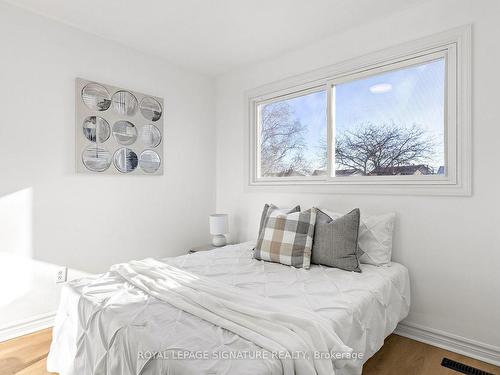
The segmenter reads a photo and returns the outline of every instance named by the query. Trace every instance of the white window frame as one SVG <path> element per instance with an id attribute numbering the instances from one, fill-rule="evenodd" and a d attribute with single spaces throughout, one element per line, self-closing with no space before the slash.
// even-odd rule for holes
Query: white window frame
<path id="1" fill-rule="evenodd" d="M 402 194 L 419 195 L 471 195 L 471 116 L 470 112 L 471 100 L 470 94 L 471 58 L 471 26 L 466 26 L 455 29 L 318 70 L 290 78 L 252 90 L 246 94 L 246 105 L 248 109 L 249 128 L 248 161 L 248 187 L 274 189 L 278 191 L 296 191 L 303 192 L 336 193 Z M 335 130 L 332 102 L 335 85 L 374 75 L 436 60 L 442 58 L 446 58 L 444 139 L 446 175 L 408 176 L 360 176 L 338 177 L 332 176 L 331 166 L 334 166 L 333 137 Z M 327 90 L 328 168 L 326 176 L 260 177 L 260 118 L 259 107 L 266 104 L 308 94 L 323 90 Z"/>

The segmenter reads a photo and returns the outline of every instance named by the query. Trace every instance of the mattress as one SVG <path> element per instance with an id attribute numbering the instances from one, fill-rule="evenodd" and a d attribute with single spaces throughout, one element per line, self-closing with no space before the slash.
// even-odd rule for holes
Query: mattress
<path id="1" fill-rule="evenodd" d="M 49 371 L 64 375 L 101 374 L 255 374 L 282 374 L 281 360 L 270 355 L 250 355 L 264 351 L 252 342 L 159 300 L 128 284 L 117 273 L 108 273 L 81 279 L 68 283 L 63 289 L 47 365 Z M 397 262 L 385 267 L 361 264 L 362 273 L 348 272 L 339 269 L 315 265 L 306 270 L 253 259 L 253 244 L 249 242 L 173 258 L 167 258 L 162 261 L 195 274 L 203 275 L 240 288 L 243 292 L 308 309 L 328 319 L 343 342 L 361 357 L 351 360 L 346 367 L 335 371 L 336 375 L 360 374 L 364 362 L 381 348 L 385 339 L 408 314 L 410 301 L 408 270 Z"/>

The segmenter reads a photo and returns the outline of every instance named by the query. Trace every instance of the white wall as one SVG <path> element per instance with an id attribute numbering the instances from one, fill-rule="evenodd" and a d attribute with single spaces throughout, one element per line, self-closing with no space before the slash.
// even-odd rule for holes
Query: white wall
<path id="1" fill-rule="evenodd" d="M 277 59 L 265 62 L 219 77 L 216 83 L 217 175 L 216 181 L 217 211 L 230 213 L 233 240 L 255 239 L 261 210 L 265 202 L 287 205 L 299 203 L 304 207 L 321 206 L 337 210 L 346 210 L 356 207 L 367 213 L 394 211 L 398 213 L 393 259 L 406 265 L 410 269 L 412 284 L 412 308 L 407 321 L 500 347 L 500 299 L 498 293 L 500 282 L 500 235 L 498 213 L 500 206 L 498 165 L 500 161 L 500 115 L 499 109 L 500 65 L 499 22 L 500 2 L 493 0 L 442 0 L 428 2 L 404 12 L 366 24 L 308 46 Z M 245 90 L 361 55 L 468 23 L 473 23 L 473 194 L 472 198 L 458 197 L 347 195 L 272 193 L 261 190 L 248 190 L 246 177 L 243 172 L 247 157 L 244 153 L 247 140 L 244 95 Z"/>
<path id="2" fill-rule="evenodd" d="M 172 256 L 185 253 L 188 247 L 208 242 L 208 215 L 215 209 L 214 89 L 212 80 L 173 66 L 166 62 L 22 10 L 0 3 L 0 252 L 19 261 L 2 262 L 2 269 L 17 269 L 8 277 L 3 273 L 0 294 L 0 328 L 15 318 L 20 319 L 56 310 L 59 290 L 54 285 L 54 268 L 49 264 L 58 264 L 89 272 L 104 272 L 111 264 L 136 258 Z M 75 77 L 82 77 L 162 97 L 165 101 L 164 175 L 148 177 L 131 176 L 75 175 L 75 124 L 74 91 Z M 131 27 L 129 20 L 124 20 L 124 27 Z"/>

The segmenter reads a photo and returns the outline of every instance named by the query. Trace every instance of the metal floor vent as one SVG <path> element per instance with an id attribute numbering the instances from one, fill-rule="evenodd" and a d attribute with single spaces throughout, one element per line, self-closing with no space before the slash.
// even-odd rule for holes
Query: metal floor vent
<path id="1" fill-rule="evenodd" d="M 469 375 L 494 375 L 494 374 L 475 368 L 464 364 L 459 362 L 457 362 L 447 358 L 443 358 L 442 363 L 441 361 L 441 366 L 448 368 L 461 373 Z"/>

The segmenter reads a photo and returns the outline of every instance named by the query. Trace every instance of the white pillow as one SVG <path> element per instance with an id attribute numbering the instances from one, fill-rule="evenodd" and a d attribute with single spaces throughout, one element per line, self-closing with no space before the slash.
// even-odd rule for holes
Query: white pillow
<path id="1" fill-rule="evenodd" d="M 364 253 L 359 259 L 361 263 L 371 264 L 376 266 L 389 265 L 391 261 L 393 237 L 393 231 L 396 213 L 389 213 L 387 214 L 369 216 L 361 214 L 358 242 L 359 247 Z M 342 216 L 342 214 L 324 211 L 333 218 Z"/>

